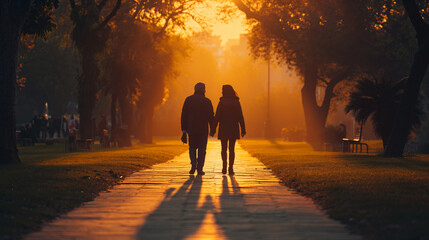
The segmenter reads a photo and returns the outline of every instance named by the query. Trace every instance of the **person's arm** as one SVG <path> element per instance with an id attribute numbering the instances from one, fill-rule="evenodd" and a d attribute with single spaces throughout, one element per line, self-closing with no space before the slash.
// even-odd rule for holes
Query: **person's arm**
<path id="1" fill-rule="evenodd" d="M 245 125 L 244 118 L 240 102 L 239 103 L 239 122 L 241 130 L 241 135 L 243 138 L 246 134 L 246 130 Z"/>
<path id="2" fill-rule="evenodd" d="M 213 137 L 216 132 L 217 126 L 218 125 L 222 110 L 221 103 L 222 102 L 219 102 L 217 108 L 213 121 L 213 124 L 211 126 L 211 135 L 210 133 L 211 137 L 212 135 Z"/>
<path id="3" fill-rule="evenodd" d="M 208 103 L 209 101 L 209 110 L 208 115 L 209 113 L 209 118 L 210 134 L 212 137 L 215 134 L 216 130 L 216 126 L 213 124 L 215 124 L 213 108 L 212 102 L 209 99 Z"/>
<path id="4" fill-rule="evenodd" d="M 186 99 L 183 105 L 181 115 L 181 128 L 182 132 L 187 132 L 188 128 L 188 99 Z"/>

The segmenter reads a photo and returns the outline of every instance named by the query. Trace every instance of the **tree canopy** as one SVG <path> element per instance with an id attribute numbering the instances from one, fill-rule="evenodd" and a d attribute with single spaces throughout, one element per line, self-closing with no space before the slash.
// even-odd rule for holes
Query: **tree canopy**
<path id="1" fill-rule="evenodd" d="M 410 65 L 405 59 L 411 55 L 414 43 L 409 32 L 410 26 L 404 21 L 404 12 L 401 6 L 395 1 L 341 1 L 337 0 L 321 1 L 314 0 L 304 1 L 262 1 L 254 0 L 246 1 L 234 0 L 237 7 L 247 15 L 251 29 L 251 50 L 256 57 L 266 58 L 275 56 L 278 61 L 285 63 L 297 70 L 303 78 L 302 98 L 308 133 L 307 140 L 315 146 L 320 144 L 320 131 L 325 127 L 327 115 L 333 99 L 337 96 L 343 94 L 337 86 L 346 80 L 355 80 L 368 76 L 375 76 L 399 79 L 405 76 L 404 65 Z M 320 102 L 316 100 L 317 87 L 325 90 Z"/>

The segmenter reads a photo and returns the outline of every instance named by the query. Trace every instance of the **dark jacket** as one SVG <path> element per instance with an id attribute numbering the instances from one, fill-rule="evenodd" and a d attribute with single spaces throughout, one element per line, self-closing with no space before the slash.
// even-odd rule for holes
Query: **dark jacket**
<path id="1" fill-rule="evenodd" d="M 241 106 L 238 97 L 221 97 L 219 103 L 217 107 L 216 113 L 212 127 L 213 134 L 216 130 L 217 124 L 219 123 L 218 139 L 240 139 L 239 125 L 240 123 L 241 131 L 242 133 L 246 133 L 244 119 Z"/>
<path id="2" fill-rule="evenodd" d="M 182 110 L 181 121 L 181 125 L 182 131 L 185 130 L 190 135 L 200 135 L 198 134 L 208 135 L 209 131 L 208 130 L 209 125 L 211 125 L 214 117 L 213 108 L 211 101 L 202 94 L 196 93 L 188 97 L 187 97 L 184 103 Z"/>

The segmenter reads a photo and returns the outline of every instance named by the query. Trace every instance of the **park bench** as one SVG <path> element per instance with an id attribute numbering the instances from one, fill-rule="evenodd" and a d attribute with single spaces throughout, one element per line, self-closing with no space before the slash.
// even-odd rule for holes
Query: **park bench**
<path id="1" fill-rule="evenodd" d="M 357 154 L 358 150 L 361 154 L 363 152 L 363 148 L 365 145 L 366 149 L 366 153 L 368 153 L 368 145 L 367 143 L 363 143 L 362 140 L 363 124 L 361 124 L 360 129 L 361 130 L 358 131 L 357 138 L 351 139 L 344 138 L 342 139 L 343 149 L 344 152 L 356 152 Z"/>

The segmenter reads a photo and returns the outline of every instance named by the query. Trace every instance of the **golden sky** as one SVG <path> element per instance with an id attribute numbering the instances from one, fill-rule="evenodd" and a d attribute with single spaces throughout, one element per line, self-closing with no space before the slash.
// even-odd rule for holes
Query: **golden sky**
<path id="1" fill-rule="evenodd" d="M 219 19 L 218 14 L 218 5 L 214 1 L 209 1 L 209 3 L 204 5 L 197 8 L 198 15 L 203 19 L 203 22 L 207 24 L 214 35 L 220 36 L 223 46 L 230 39 L 237 39 L 241 36 L 239 35 L 247 32 L 246 21 L 245 14 L 238 10 L 234 16 L 229 18 L 228 22 L 225 22 Z M 194 22 L 190 22 L 189 24 L 194 31 L 199 31 L 202 29 Z"/>
<path id="2" fill-rule="evenodd" d="M 220 21 L 215 22 L 213 25 L 213 34 L 221 37 L 222 43 L 224 45 L 228 39 L 237 39 L 241 36 L 239 35 L 247 32 L 245 24 L 245 16 L 241 14 L 238 18 L 234 19 L 227 23 L 223 23 Z"/>

